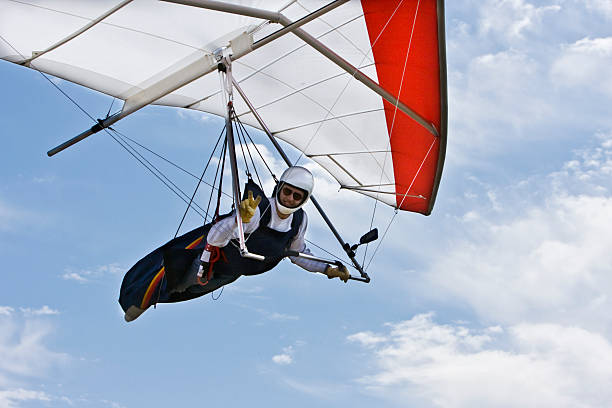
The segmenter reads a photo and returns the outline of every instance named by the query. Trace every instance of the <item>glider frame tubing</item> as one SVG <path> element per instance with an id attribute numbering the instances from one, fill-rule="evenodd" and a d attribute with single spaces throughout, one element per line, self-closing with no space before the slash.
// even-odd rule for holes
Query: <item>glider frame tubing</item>
<path id="1" fill-rule="evenodd" d="M 249 252 L 246 243 L 242 221 L 239 209 L 241 198 L 237 161 L 232 119 L 232 114 L 234 110 L 233 105 L 232 86 L 231 57 L 223 54 L 225 50 L 218 50 L 218 69 L 222 84 L 222 91 L 226 100 L 226 137 L 228 149 L 232 180 L 232 189 L 236 220 L 239 236 L 239 250 L 241 257 L 252 259 L 260 261 L 264 261 L 265 257 L 261 255 Z"/>
<path id="2" fill-rule="evenodd" d="M 316 208 L 345 252 L 361 275 L 360 277 L 351 276 L 350 279 L 369 283 L 370 278 L 356 259 L 356 254 L 349 244 L 345 242 L 314 196 L 309 197 Z M 273 145 L 288 166 L 291 167 L 293 164 L 258 113 L 256 109 L 234 78 L 232 78 L 233 85 L 239 93 Z M 327 260 L 310 256 L 306 254 L 296 253 L 290 256 L 298 256 L 310 259 L 338 265 L 338 262 L 331 262 Z"/>
<path id="3" fill-rule="evenodd" d="M 239 253 L 243 257 L 260 261 L 265 261 L 265 256 L 249 252 L 246 243 L 241 217 L 238 209 L 241 199 L 240 185 L 232 120 L 233 106 L 233 88 L 235 87 L 273 144 L 288 166 L 293 166 L 282 148 L 275 139 L 267 126 L 263 121 L 252 104 L 233 77 L 231 68 L 232 64 L 231 56 L 227 54 L 227 50 L 217 50 L 218 69 L 222 84 L 222 91 L 226 100 L 226 135 L 232 178 L 232 185 L 234 204 L 239 235 Z M 311 195 L 311 200 L 351 260 L 356 269 L 360 272 L 361 277 L 349 276 L 349 279 L 356 280 L 368 283 L 370 279 L 356 259 L 354 249 L 342 239 L 338 232 L 314 197 Z M 340 261 L 321 258 L 296 251 L 286 251 L 282 257 L 293 256 L 339 266 L 344 265 Z"/>
<path id="4" fill-rule="evenodd" d="M 235 143 L 232 119 L 234 112 L 232 97 L 231 86 L 234 80 L 231 74 L 231 60 L 226 56 L 219 65 L 220 75 L 225 72 L 227 88 L 224 91 L 227 95 L 226 138 L 232 177 L 232 183 L 233 197 L 236 209 L 239 204 L 241 195 L 240 191 L 239 176 Z M 236 222 L 239 229 L 239 251 L 241 256 L 247 258 L 260 261 L 264 261 L 266 257 L 248 251 L 240 214 L 238 210 L 236 210 Z M 342 262 L 338 260 L 333 260 L 317 257 L 309 254 L 288 250 L 280 257 L 298 257 L 321 262 L 338 266 L 343 266 Z M 369 282 L 370 278 L 366 275 L 361 277 L 356 277 L 350 276 L 349 279 Z M 323 212 L 321 214 L 329 224 L 335 234 L 338 233 Z M 279 152 L 286 159 L 285 153 L 279 145 Z M 358 269 L 361 271 L 361 266 L 357 264 Z"/>
<path id="5" fill-rule="evenodd" d="M 384 98 L 395 105 L 436 136 L 438 132 L 434 127 L 400 102 L 396 98 L 383 88 L 299 27 L 347 2 L 349 0 L 336 0 L 295 22 L 291 21 L 280 13 L 206 0 L 162 0 L 166 1 L 261 18 L 284 25 L 284 28 L 255 43 L 249 33 L 243 33 L 230 41 L 228 57 L 237 59 L 287 33 L 292 32 L 336 64 Z M 96 124 L 82 133 L 47 152 L 47 156 L 52 156 L 75 144 L 91 135 L 109 127 L 118 121 L 164 96 L 219 68 L 220 59 L 218 55 L 204 54 L 201 58 L 169 75 L 147 88 L 126 99 L 122 110 L 104 119 L 98 119 Z M 361 275 L 361 277 L 351 277 L 351 279 L 366 282 L 371 280 L 356 259 L 354 251 L 350 245 L 344 241 L 319 204 L 313 197 L 313 203 Z M 233 162 L 232 177 L 234 181 L 234 201 L 239 205 L 239 190 L 234 151 L 231 155 Z M 251 108 L 273 143 L 289 166 L 291 163 L 268 129 L 255 112 L 254 108 Z M 248 253 L 241 238 L 241 254 L 246 257 L 262 260 L 263 256 Z M 229 125 L 226 131 L 232 135 L 229 139 L 231 151 L 234 147 L 232 129 Z M 319 258 L 322 262 L 337 264 L 338 261 L 330 261 Z M 232 108 L 228 104 L 228 110 Z"/>

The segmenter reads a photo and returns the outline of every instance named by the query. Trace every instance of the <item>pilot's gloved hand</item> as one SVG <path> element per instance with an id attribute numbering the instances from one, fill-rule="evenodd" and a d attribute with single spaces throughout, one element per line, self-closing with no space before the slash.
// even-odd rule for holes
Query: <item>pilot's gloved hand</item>
<path id="1" fill-rule="evenodd" d="M 346 283 L 350 277 L 350 273 L 344 265 L 338 266 L 340 267 L 336 266 L 328 265 L 325 271 L 325 273 L 328 277 L 330 279 L 337 277 Z"/>
<path id="2" fill-rule="evenodd" d="M 240 215 L 243 223 L 249 223 L 262 199 L 259 195 L 254 200 L 252 191 L 248 190 L 248 198 L 244 199 L 240 204 L 239 209 Z"/>

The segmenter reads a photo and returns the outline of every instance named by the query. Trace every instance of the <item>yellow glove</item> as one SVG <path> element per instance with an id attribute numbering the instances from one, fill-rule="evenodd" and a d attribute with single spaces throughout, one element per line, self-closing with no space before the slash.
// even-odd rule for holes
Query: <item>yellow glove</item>
<path id="1" fill-rule="evenodd" d="M 249 189 L 248 194 L 248 198 L 243 200 L 240 204 L 239 208 L 239 212 L 243 223 L 249 223 L 255 212 L 262 198 L 258 195 L 256 199 L 253 198 L 253 193 Z"/>
<path id="2" fill-rule="evenodd" d="M 337 277 L 346 283 L 350 277 L 350 273 L 344 265 L 339 266 L 341 267 L 328 265 L 325 271 L 325 273 L 328 277 L 330 279 Z"/>

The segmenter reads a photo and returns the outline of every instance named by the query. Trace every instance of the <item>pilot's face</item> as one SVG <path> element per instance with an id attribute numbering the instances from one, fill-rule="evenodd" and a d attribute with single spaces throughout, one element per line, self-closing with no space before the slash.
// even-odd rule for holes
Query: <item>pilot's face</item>
<path id="1" fill-rule="evenodd" d="M 282 205 L 289 208 L 294 208 L 300 205 L 303 201 L 305 197 L 303 191 L 292 186 L 291 185 L 283 184 L 280 191 L 279 198 Z"/>

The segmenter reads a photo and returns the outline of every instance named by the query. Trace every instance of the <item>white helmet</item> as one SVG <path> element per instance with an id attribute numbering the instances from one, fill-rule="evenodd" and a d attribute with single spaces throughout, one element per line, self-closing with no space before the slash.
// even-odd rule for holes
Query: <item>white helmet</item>
<path id="1" fill-rule="evenodd" d="M 291 214 L 303 206 L 307 201 L 312 193 L 314 186 L 314 178 L 310 171 L 303 167 L 297 166 L 292 166 L 285 170 L 281 176 L 277 187 L 275 199 L 277 208 L 280 213 L 287 215 Z M 282 205 L 280 201 L 280 194 L 283 184 L 286 184 L 304 191 L 305 196 L 301 203 L 298 206 L 290 208 Z"/>

